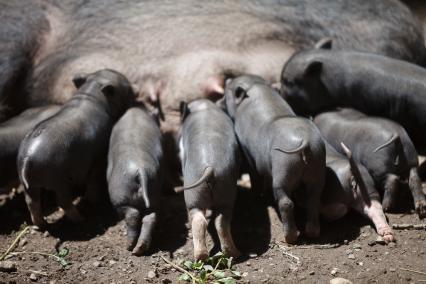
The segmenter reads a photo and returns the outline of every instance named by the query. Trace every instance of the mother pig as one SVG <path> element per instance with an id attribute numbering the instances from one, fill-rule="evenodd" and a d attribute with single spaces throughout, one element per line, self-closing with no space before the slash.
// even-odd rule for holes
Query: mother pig
<path id="1" fill-rule="evenodd" d="M 272 82 L 278 81 L 281 67 L 295 49 L 306 48 L 321 38 L 329 36 L 335 38 L 334 47 L 379 53 L 421 64 L 426 63 L 426 55 L 421 28 L 406 6 L 397 0 L 368 0 L 346 1 L 310 0 L 277 0 L 255 1 L 222 0 L 214 1 L 184 0 L 178 1 L 156 0 L 101 1 L 89 0 L 36 0 L 32 1 L 12 0 L 0 0 L 0 102 L 9 107 L 9 111 L 3 111 L 3 116 L 9 116 L 28 106 L 65 102 L 73 92 L 71 81 L 72 75 L 79 72 L 91 72 L 104 68 L 114 69 L 124 74 L 136 87 L 140 98 L 155 101 L 161 97 L 168 124 L 162 126 L 164 130 L 175 130 L 179 122 L 178 107 L 181 100 L 190 101 L 196 98 L 204 97 L 215 99 L 222 96 L 224 79 L 246 73 L 257 74 Z"/>

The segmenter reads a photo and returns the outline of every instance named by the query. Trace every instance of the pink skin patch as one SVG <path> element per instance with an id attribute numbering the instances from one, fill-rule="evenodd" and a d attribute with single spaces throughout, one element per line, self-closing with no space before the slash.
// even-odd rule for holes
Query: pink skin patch
<path id="1" fill-rule="evenodd" d="M 206 97 L 214 101 L 215 101 L 223 97 L 224 93 L 224 83 L 225 85 L 224 79 L 222 75 L 219 75 L 215 76 L 211 76 L 206 82 L 204 86 L 204 91 L 205 91 L 207 95 Z"/>
<path id="2" fill-rule="evenodd" d="M 393 242 L 395 241 L 394 233 L 388 224 L 381 204 L 377 201 L 376 200 L 372 200 L 370 205 L 364 205 L 363 208 L 363 212 L 374 224 L 379 235 L 382 236 L 386 243 Z"/>

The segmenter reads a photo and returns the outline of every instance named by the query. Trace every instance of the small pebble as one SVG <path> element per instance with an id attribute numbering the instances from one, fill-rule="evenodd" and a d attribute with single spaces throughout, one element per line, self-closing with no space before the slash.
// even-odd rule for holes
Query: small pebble
<path id="1" fill-rule="evenodd" d="M 154 271 L 150 270 L 147 275 L 149 279 L 152 279 L 156 277 L 156 273 Z"/>
<path id="2" fill-rule="evenodd" d="M 354 254 L 349 254 L 348 257 L 348 259 L 355 259 L 355 258 Z"/>
<path id="3" fill-rule="evenodd" d="M 345 251 L 347 255 L 352 254 L 353 253 L 352 249 L 348 249 Z"/>
<path id="4" fill-rule="evenodd" d="M 250 259 L 251 258 L 254 258 L 258 256 L 257 254 L 253 253 L 251 254 L 249 254 Z"/>
<path id="5" fill-rule="evenodd" d="M 392 248 L 396 246 L 395 242 L 390 242 L 388 245 L 388 247 Z"/>
<path id="6" fill-rule="evenodd" d="M 113 265 L 117 262 L 113 260 L 112 260 L 110 260 L 108 261 L 109 265 Z"/>
<path id="7" fill-rule="evenodd" d="M 315 273 L 315 271 L 311 271 L 310 270 L 309 275 L 314 275 Z"/>
<path id="8" fill-rule="evenodd" d="M 45 238 L 49 236 L 50 235 L 48 231 L 46 231 L 43 233 L 43 237 L 45 237 Z"/>
<path id="9" fill-rule="evenodd" d="M 93 266 L 96 267 L 100 267 L 101 265 L 102 264 L 98 261 L 94 261 L 96 262 L 93 262 Z"/>
<path id="10" fill-rule="evenodd" d="M 16 264 L 14 262 L 10 261 L 0 261 L 0 272 L 11 272 L 16 271 Z"/>
<path id="11" fill-rule="evenodd" d="M 338 269 L 337 268 L 333 268 L 330 273 L 332 276 L 336 275 L 338 271 Z"/>
<path id="12" fill-rule="evenodd" d="M 335 279 L 331 279 L 329 283 L 332 284 L 351 284 L 353 283 L 349 280 L 344 278 L 333 278 Z"/>
<path id="13" fill-rule="evenodd" d="M 359 244 L 357 243 L 353 245 L 353 249 L 360 249 L 363 247 Z"/>
<path id="14" fill-rule="evenodd" d="M 389 269 L 390 272 L 394 272 L 397 270 L 395 268 L 391 267 Z"/>
<path id="15" fill-rule="evenodd" d="M 348 240 L 345 239 L 343 242 L 345 243 L 343 244 L 348 244 Z"/>
<path id="16" fill-rule="evenodd" d="M 384 237 L 378 236 L 375 242 L 378 244 L 385 245 L 386 243 L 384 239 L 382 238 Z"/>
<path id="17" fill-rule="evenodd" d="M 30 278 L 31 281 L 37 281 L 38 279 L 36 275 L 37 274 L 31 273 L 29 278 Z"/>
<path id="18" fill-rule="evenodd" d="M 27 242 L 27 238 L 22 238 L 19 242 L 19 246 L 22 247 L 26 245 L 28 241 Z"/>
<path id="19" fill-rule="evenodd" d="M 246 265 L 249 266 L 252 264 L 248 261 L 247 263 L 246 261 Z"/>

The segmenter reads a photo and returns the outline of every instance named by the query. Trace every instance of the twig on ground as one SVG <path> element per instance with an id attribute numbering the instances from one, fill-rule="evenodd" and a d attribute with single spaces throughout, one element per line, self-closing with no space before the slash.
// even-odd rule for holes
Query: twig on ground
<path id="1" fill-rule="evenodd" d="M 421 230 L 426 230 L 426 224 L 392 224 L 392 228 L 395 229 L 406 230 L 404 229 Z"/>
<path id="2" fill-rule="evenodd" d="M 199 282 L 198 281 L 198 279 L 191 273 L 185 269 L 179 266 L 168 260 L 162 256 L 160 256 L 165 262 L 172 266 L 176 269 L 183 273 L 185 273 L 191 277 L 193 283 Z"/>
<path id="3" fill-rule="evenodd" d="M 48 276 L 48 274 L 46 272 L 33 270 L 28 270 L 28 272 L 44 276 Z"/>
<path id="4" fill-rule="evenodd" d="M 408 269 L 399 267 L 400 270 L 411 272 L 420 274 L 425 275 L 426 275 L 426 272 L 424 272 Z"/>
<path id="5" fill-rule="evenodd" d="M 330 249 L 339 247 L 342 245 L 339 243 L 334 243 L 336 244 L 331 244 L 317 245 L 313 245 L 299 246 L 295 246 L 295 248 L 300 249 L 313 249 L 311 248 L 318 249 Z"/>
<path id="6" fill-rule="evenodd" d="M 30 228 L 30 226 L 26 226 L 18 235 L 6 251 L 0 258 L 0 261 L 5 260 L 8 255 L 14 250 L 19 241 L 27 232 Z"/>
<path id="7" fill-rule="evenodd" d="M 297 261 L 295 262 L 300 265 L 301 261 L 299 257 L 292 254 L 288 252 L 287 253 L 287 248 L 281 245 L 278 245 L 281 250 L 283 253 L 285 255 Z"/>
<path id="8" fill-rule="evenodd" d="M 48 257 L 52 257 L 55 258 L 56 261 L 61 262 L 61 258 L 60 257 L 49 253 L 37 252 L 29 252 L 24 251 L 20 252 L 13 252 L 8 255 L 7 259 L 12 258 L 12 257 L 24 254 L 40 255 Z"/>

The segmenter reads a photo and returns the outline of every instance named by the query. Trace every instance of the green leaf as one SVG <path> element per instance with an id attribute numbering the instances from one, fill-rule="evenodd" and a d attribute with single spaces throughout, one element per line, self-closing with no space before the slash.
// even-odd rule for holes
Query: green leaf
<path id="1" fill-rule="evenodd" d="M 224 257 L 225 256 L 223 252 L 220 251 L 213 256 L 215 257 L 219 257 L 217 258 Z"/>
<path id="2" fill-rule="evenodd" d="M 202 281 L 205 282 L 207 279 L 207 272 L 205 270 L 201 270 L 200 272 L 200 276 L 199 276 Z"/>
<path id="3" fill-rule="evenodd" d="M 204 265 L 204 269 L 208 272 L 212 271 L 215 269 L 210 265 Z"/>
<path id="4" fill-rule="evenodd" d="M 60 262 L 59 260 L 60 263 L 64 268 L 68 266 L 68 262 L 63 258 L 60 258 Z"/>
<path id="5" fill-rule="evenodd" d="M 199 270 L 201 270 L 203 268 L 204 264 L 203 262 L 199 261 L 196 262 L 192 264 L 192 269 Z"/>
<path id="6" fill-rule="evenodd" d="M 233 273 L 232 277 L 238 279 L 242 278 L 241 277 L 241 273 L 238 271 L 231 271 L 232 275 Z"/>
<path id="7" fill-rule="evenodd" d="M 69 253 L 69 249 L 66 247 L 65 247 L 61 249 L 58 254 L 58 257 L 62 258 L 66 257 Z"/>
<path id="8" fill-rule="evenodd" d="M 183 264 L 186 268 L 191 269 L 192 269 L 193 262 L 188 260 L 183 263 Z"/>
<path id="9" fill-rule="evenodd" d="M 215 266 L 220 259 L 224 256 L 222 252 L 219 252 L 217 253 L 213 256 L 209 258 L 208 259 L 208 263 L 212 265 L 213 266 Z"/>
<path id="10" fill-rule="evenodd" d="M 232 265 L 233 257 L 231 257 L 227 259 L 227 268 L 230 269 L 232 268 Z"/>
<path id="11" fill-rule="evenodd" d="M 227 278 L 223 278 L 216 281 L 219 283 L 224 284 L 233 284 L 237 283 L 234 281 L 236 280 L 231 277 L 225 277 Z"/>
<path id="12" fill-rule="evenodd" d="M 180 275 L 178 279 L 178 280 L 183 281 L 187 281 L 188 283 L 191 279 L 191 277 L 186 273 L 184 273 Z"/>
<path id="13" fill-rule="evenodd" d="M 213 274 L 213 276 L 217 279 L 221 279 L 225 277 L 225 273 L 221 271 L 215 271 Z"/>

